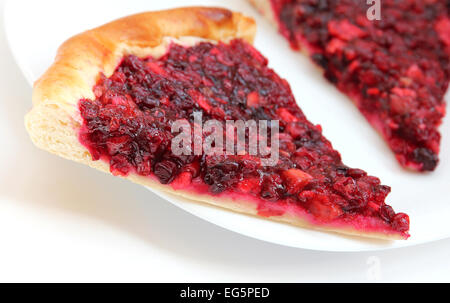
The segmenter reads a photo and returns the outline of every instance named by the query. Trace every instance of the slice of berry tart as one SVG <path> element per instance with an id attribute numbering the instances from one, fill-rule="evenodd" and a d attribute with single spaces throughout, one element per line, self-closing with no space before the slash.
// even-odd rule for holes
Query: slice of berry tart
<path id="1" fill-rule="evenodd" d="M 340 90 L 351 98 L 374 128 L 381 133 L 403 166 L 420 171 L 432 171 L 437 167 L 441 136 L 438 130 L 446 111 L 444 98 L 450 79 L 450 2 L 437 0 L 424 1 L 406 0 L 402 1 L 390 0 L 383 0 L 380 7 L 374 0 L 369 6 L 364 0 L 249 0 L 278 27 L 282 35 L 286 37 L 294 49 L 303 49 L 324 71 L 325 77 Z"/>
<path id="2" fill-rule="evenodd" d="M 26 126 L 35 145 L 56 154 L 146 186 L 180 195 L 190 200 L 207 203 L 232 210 L 310 228 L 355 235 L 388 239 L 407 239 L 410 220 L 406 214 L 396 212 L 384 202 L 391 189 L 381 184 L 378 178 L 369 176 L 362 170 L 349 168 L 342 163 L 340 155 L 322 134 L 320 126 L 310 123 L 297 105 L 288 83 L 268 67 L 268 61 L 251 45 L 256 28 L 253 20 L 225 9 L 196 7 L 146 13 L 128 17 L 78 35 L 61 45 L 55 62 L 34 86 L 32 111 L 26 116 Z M 241 147 L 229 143 L 239 143 L 234 138 L 236 128 L 230 128 L 230 121 L 250 124 L 241 135 Z M 210 144 L 214 152 L 206 153 L 202 147 L 221 126 L 226 130 Z M 256 134 L 251 131 L 251 121 L 262 126 Z M 250 142 L 264 142 L 252 153 Z M 194 130 L 181 141 L 177 141 L 186 129 Z M 218 142 L 225 137 L 227 141 L 226 148 Z M 215 127 L 206 127 L 213 120 Z M 174 131 L 176 124 L 184 126 Z M 181 152 L 177 150 L 187 141 Z"/>

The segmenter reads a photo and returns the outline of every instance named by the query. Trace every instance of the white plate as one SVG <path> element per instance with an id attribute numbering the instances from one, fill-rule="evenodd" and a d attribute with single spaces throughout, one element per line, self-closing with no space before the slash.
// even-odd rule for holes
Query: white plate
<path id="1" fill-rule="evenodd" d="M 380 177 L 384 183 L 392 186 L 393 190 L 387 201 L 398 211 L 407 212 L 411 218 L 411 238 L 407 241 L 400 241 L 392 243 L 351 238 L 307 230 L 229 212 L 194 203 L 190 203 L 173 196 L 157 192 L 157 194 L 190 213 L 222 227 L 258 239 L 292 247 L 328 251 L 363 251 L 388 249 L 416 245 L 450 237 L 450 221 L 447 217 L 450 213 L 450 122 L 447 118 L 441 130 L 443 134 L 441 162 L 437 170 L 430 174 L 420 174 L 408 172 L 400 168 L 386 144 L 368 124 L 346 97 L 337 92 L 335 88 L 326 82 L 308 59 L 299 54 L 292 52 L 282 37 L 243 0 L 177 1 L 120 0 L 72 1 L 24 1 L 15 0 L 7 2 L 5 10 L 5 25 L 9 42 L 15 58 L 30 84 L 40 76 L 52 62 L 57 48 L 64 40 L 77 33 L 122 16 L 138 12 L 190 5 L 211 5 L 222 6 L 241 11 L 256 18 L 259 30 L 256 42 L 257 48 L 270 59 L 270 63 L 280 75 L 290 82 L 298 102 L 310 120 L 323 126 L 324 133 L 341 153 L 346 164 L 364 169 L 373 175 Z"/>

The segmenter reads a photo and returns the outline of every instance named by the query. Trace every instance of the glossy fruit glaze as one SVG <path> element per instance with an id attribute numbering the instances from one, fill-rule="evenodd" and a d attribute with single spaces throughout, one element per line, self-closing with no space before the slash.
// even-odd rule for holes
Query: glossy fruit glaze
<path id="1" fill-rule="evenodd" d="M 288 38 L 293 48 L 306 47 L 313 60 L 325 70 L 325 77 L 354 100 L 356 104 L 369 121 L 385 138 L 401 164 L 416 170 L 425 171 L 434 170 L 438 163 L 439 146 L 441 137 L 438 128 L 445 114 L 445 105 L 444 96 L 449 84 L 450 72 L 450 0 L 383 0 L 381 6 L 381 20 L 368 21 L 367 12 L 371 6 L 360 0 L 270 0 L 280 25 L 282 34 Z"/>
<path id="2" fill-rule="evenodd" d="M 169 184 L 176 190 L 183 189 L 198 193 L 226 197 L 240 197 L 257 202 L 259 214 L 266 217 L 283 215 L 287 212 L 305 214 L 318 224 L 329 223 L 351 225 L 358 229 L 402 234 L 406 238 L 410 220 L 406 214 L 397 214 L 384 201 L 390 191 L 389 187 L 381 185 L 379 179 L 368 175 L 362 170 L 349 168 L 342 163 L 340 155 L 322 135 L 320 126 L 316 126 L 308 121 L 296 103 L 288 83 L 267 66 L 269 61 L 250 45 L 240 40 L 234 40 L 228 44 L 203 42 L 189 48 L 173 43 L 164 57 L 140 59 L 134 56 L 126 56 L 111 77 L 101 76 L 94 90 L 96 100 L 82 99 L 79 103 L 79 110 L 84 121 L 80 134 L 80 142 L 89 149 L 94 160 L 109 161 L 112 174 L 126 176 L 131 173 L 156 178 L 163 184 Z M 249 156 L 204 155 L 200 156 L 175 156 L 171 149 L 171 141 L 176 134 L 172 134 L 171 126 L 174 121 L 183 119 L 193 125 L 195 112 L 203 112 L 203 121 L 215 119 L 225 123 L 225 120 L 280 120 L 280 159 L 277 166 L 261 166 L 261 157 Z"/>

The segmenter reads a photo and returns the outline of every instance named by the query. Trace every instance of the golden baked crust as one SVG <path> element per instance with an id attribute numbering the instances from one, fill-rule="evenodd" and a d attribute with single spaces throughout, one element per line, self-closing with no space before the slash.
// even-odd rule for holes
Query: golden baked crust
<path id="1" fill-rule="evenodd" d="M 33 141 L 38 147 L 65 158 L 88 165 L 109 174 L 109 165 L 102 161 L 93 161 L 89 152 L 77 139 L 82 120 L 78 111 L 78 100 L 85 98 L 94 99 L 93 89 L 101 72 L 110 77 L 124 55 L 132 54 L 143 57 L 163 55 L 167 47 L 166 37 L 181 39 L 188 37 L 226 42 L 235 38 L 241 38 L 252 44 L 256 30 L 255 22 L 251 18 L 220 8 L 192 7 L 164 11 L 143 13 L 124 18 L 78 35 L 70 39 L 60 47 L 54 63 L 44 75 L 35 83 L 33 93 L 33 109 L 25 118 L 26 127 Z M 171 186 L 163 185 L 151 178 L 131 174 L 126 179 L 139 184 L 181 196 L 192 201 L 202 202 L 250 215 L 257 215 L 257 206 L 255 202 L 217 198 L 206 194 L 200 195 L 181 190 L 174 191 Z M 360 231 L 350 228 L 338 228 L 331 226 L 314 226 L 307 220 L 291 214 L 270 219 L 305 227 L 353 235 L 386 239 L 401 239 L 400 235 Z"/>

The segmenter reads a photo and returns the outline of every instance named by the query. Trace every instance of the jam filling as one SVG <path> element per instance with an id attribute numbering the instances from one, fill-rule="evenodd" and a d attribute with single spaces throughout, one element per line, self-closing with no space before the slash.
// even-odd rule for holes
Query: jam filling
<path id="1" fill-rule="evenodd" d="M 367 14 L 370 7 L 364 0 L 271 0 L 273 8 L 280 24 L 282 34 L 289 40 L 293 49 L 298 49 L 302 46 L 306 47 L 315 62 L 325 70 L 325 77 L 355 101 L 360 110 L 374 127 L 383 134 L 401 164 L 419 171 L 432 171 L 437 167 L 440 140 L 441 136 L 437 129 L 445 114 L 445 105 L 444 96 L 449 84 L 450 72 L 450 2 L 442 0 L 383 0 L 381 6 L 381 20 L 369 21 Z"/>
<path id="2" fill-rule="evenodd" d="M 362 170 L 349 168 L 342 163 L 340 155 L 322 134 L 320 127 L 310 123 L 296 103 L 288 83 L 269 68 L 267 59 L 246 42 L 236 39 L 227 44 L 203 42 L 190 47 L 172 44 L 165 55 L 159 59 L 125 56 L 111 78 L 102 75 L 94 88 L 95 100 L 84 99 L 79 101 L 79 109 L 84 122 L 80 134 L 80 142 L 88 148 L 94 160 L 108 161 L 112 174 L 124 176 L 132 173 L 153 178 L 164 184 L 169 184 L 175 189 L 182 189 L 218 196 L 236 197 L 241 196 L 258 204 L 259 215 L 268 217 L 281 215 L 291 210 L 309 214 L 312 219 L 322 223 L 339 222 L 358 224 L 361 228 L 400 233 L 406 237 L 409 229 L 409 217 L 401 212 L 397 214 L 384 202 L 391 189 L 381 184 L 379 179 L 368 175 Z M 226 120 L 239 121 L 266 121 L 279 120 L 280 126 L 279 138 L 280 156 L 277 166 L 262 166 L 261 157 L 246 155 L 174 155 L 171 143 L 176 134 L 172 133 L 172 122 L 181 120 L 187 121 L 193 128 L 197 112 L 202 112 L 203 121 L 214 119 L 224 124 Z"/>

